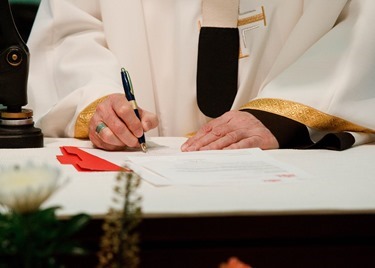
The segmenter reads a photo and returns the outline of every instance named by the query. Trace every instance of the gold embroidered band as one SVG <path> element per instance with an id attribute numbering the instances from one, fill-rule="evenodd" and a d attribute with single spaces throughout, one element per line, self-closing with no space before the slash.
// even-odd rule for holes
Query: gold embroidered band
<path id="1" fill-rule="evenodd" d="M 89 135 L 89 124 L 92 117 L 96 110 L 97 105 L 103 101 L 108 97 L 106 96 L 105 96 L 93 102 L 84 109 L 78 116 L 75 124 L 75 128 L 74 137 L 80 139 L 87 139 Z"/>
<path id="2" fill-rule="evenodd" d="M 272 113 L 283 116 L 301 123 L 309 127 L 329 131 L 334 131 L 338 132 L 347 131 L 369 133 L 375 133 L 375 130 L 369 129 L 358 125 L 348 121 L 335 116 L 330 115 L 305 105 L 291 101 L 286 100 L 265 98 L 263 99 L 257 99 L 250 102 L 241 107 L 240 109 L 253 109 L 260 110 Z"/>
<path id="3" fill-rule="evenodd" d="M 239 19 L 237 23 L 238 27 L 248 24 L 260 21 L 264 20 L 263 21 L 265 27 L 267 24 L 266 17 L 263 5 L 261 8 L 262 9 L 262 13 L 247 17 L 240 19 Z"/>

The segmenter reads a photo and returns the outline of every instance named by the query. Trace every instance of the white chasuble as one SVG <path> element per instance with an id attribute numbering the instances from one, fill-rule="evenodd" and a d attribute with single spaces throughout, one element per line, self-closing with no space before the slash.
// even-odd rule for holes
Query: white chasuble
<path id="1" fill-rule="evenodd" d="M 145 135 L 182 136 L 195 131 L 211 119 L 203 115 L 197 105 L 196 90 L 198 40 L 202 19 L 202 0 L 42 0 L 40 8 L 28 44 L 31 54 L 29 85 L 29 101 L 38 125 L 46 136 L 76 137 L 87 138 L 87 125 L 95 109 L 95 105 L 109 94 L 123 92 L 120 75 L 120 68 L 125 67 L 131 75 L 139 106 L 158 115 L 160 122 L 159 128 Z M 302 123 L 319 132 L 321 126 L 304 122 L 306 116 L 290 117 L 290 113 L 271 108 L 271 103 L 296 104 L 311 108 L 315 111 L 347 121 L 358 127 L 344 130 L 372 133 L 375 128 L 375 121 L 370 116 L 374 102 L 374 90 L 370 91 L 373 81 L 375 49 L 374 51 L 375 31 L 371 26 L 374 21 L 370 13 L 375 7 L 373 0 L 308 0 L 240 0 L 238 14 L 238 24 L 240 43 L 238 65 L 238 90 L 231 109 L 251 108 L 277 113 Z M 321 131 L 335 131 L 324 127 Z"/>

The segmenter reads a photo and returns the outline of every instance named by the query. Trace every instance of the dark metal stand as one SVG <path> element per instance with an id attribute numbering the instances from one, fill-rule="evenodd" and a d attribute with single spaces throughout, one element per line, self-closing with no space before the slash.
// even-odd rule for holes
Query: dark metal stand
<path id="1" fill-rule="evenodd" d="M 8 1 L 2 0 L 0 2 L 0 106 L 4 107 L 0 111 L 0 148 L 32 148 L 43 147 L 43 135 L 40 129 L 34 127 L 33 116 L 32 110 L 21 108 L 27 104 L 27 85 L 29 69 L 29 53 L 28 48 L 20 35 L 14 22 L 11 10 Z"/>
<path id="2" fill-rule="evenodd" d="M 24 109 L 19 113 L 10 113 L 5 110 L 0 110 L 0 148 L 36 148 L 43 147 L 43 135 L 40 129 L 34 127 L 34 123 L 32 117 L 32 111 Z"/>

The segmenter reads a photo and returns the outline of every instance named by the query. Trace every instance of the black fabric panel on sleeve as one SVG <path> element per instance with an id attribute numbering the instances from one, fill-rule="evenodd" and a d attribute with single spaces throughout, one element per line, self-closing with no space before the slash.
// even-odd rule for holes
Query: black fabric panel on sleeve
<path id="1" fill-rule="evenodd" d="M 279 148 L 300 148 L 311 144 L 312 142 L 309 136 L 308 130 L 306 126 L 300 123 L 285 117 L 271 113 L 259 110 L 247 109 L 242 111 L 248 112 L 255 116 L 259 120 L 269 129 L 279 142 Z"/>
<path id="2" fill-rule="evenodd" d="M 338 133 L 330 133 L 324 136 L 322 139 L 308 147 L 305 149 L 328 149 L 341 151 L 349 148 L 354 144 L 355 140 L 352 134 L 351 134 L 347 132 L 342 132 Z"/>
<path id="3" fill-rule="evenodd" d="M 330 133 L 326 135 L 315 144 L 311 139 L 307 127 L 304 125 L 291 119 L 275 114 L 259 110 L 245 109 L 241 111 L 249 112 L 259 120 L 271 131 L 278 141 L 280 149 L 285 149 L 289 148 L 298 149 L 328 149 L 341 151 L 350 148 L 354 144 L 355 140 L 352 134 L 346 132 L 334 133 Z"/>

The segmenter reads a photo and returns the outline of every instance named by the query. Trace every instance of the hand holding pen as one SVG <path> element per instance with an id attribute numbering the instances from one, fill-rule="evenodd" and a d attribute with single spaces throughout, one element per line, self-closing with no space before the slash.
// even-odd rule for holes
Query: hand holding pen
<path id="1" fill-rule="evenodd" d="M 121 70 L 121 76 L 124 90 L 126 98 L 130 102 L 137 117 L 141 120 L 134 94 L 134 92 L 132 84 L 129 73 L 123 68 Z M 147 152 L 147 147 L 144 134 L 142 136 L 138 138 L 141 148 L 143 152 Z"/>
<path id="2" fill-rule="evenodd" d="M 89 122 L 88 134 L 91 141 L 95 147 L 111 151 L 115 151 L 124 150 L 128 148 L 134 148 L 139 146 L 145 140 L 139 139 L 145 132 L 157 127 L 159 123 L 157 115 L 147 110 L 138 108 L 138 113 L 141 117 L 142 120 L 140 120 L 133 108 L 133 102 L 124 97 L 124 93 L 111 93 L 113 94 L 105 95 L 94 103 L 95 110 Z M 124 77 L 127 87 L 122 86 L 122 92 L 132 92 L 130 79 L 126 76 L 126 72 L 124 72 Z M 82 130 L 84 134 L 86 129 L 83 124 Z M 123 75 L 121 71 L 121 78 Z M 87 111 L 90 112 L 89 108 Z"/>

